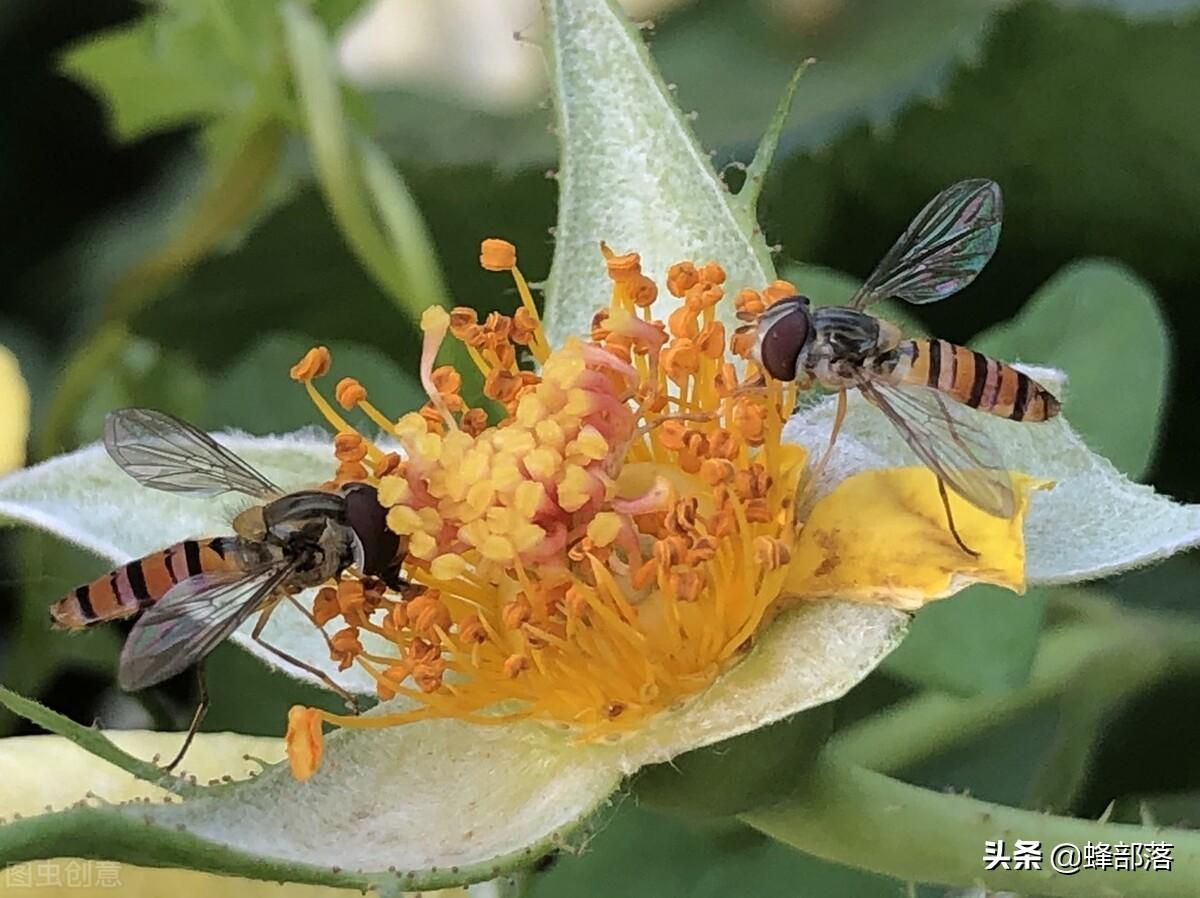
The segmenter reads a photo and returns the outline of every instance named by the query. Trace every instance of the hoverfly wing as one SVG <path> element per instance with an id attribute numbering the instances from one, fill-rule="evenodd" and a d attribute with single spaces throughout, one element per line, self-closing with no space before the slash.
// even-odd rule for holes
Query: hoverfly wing
<path id="1" fill-rule="evenodd" d="M 965 499 L 987 513 L 1002 518 L 1011 518 L 1015 512 L 1016 502 L 1010 476 L 992 440 L 937 390 L 921 385 L 893 385 L 877 380 L 862 380 L 859 385 L 867 399 L 887 416 L 916 455 L 948 486 Z"/>
<path id="2" fill-rule="evenodd" d="M 154 685 L 179 673 L 206 656 L 254 613 L 292 575 L 294 564 L 280 562 L 244 571 L 217 571 L 203 573 L 179 582 L 144 613 L 133 626 L 121 653 L 118 678 L 119 685 L 126 691 L 135 691 Z"/>
<path id="3" fill-rule="evenodd" d="M 897 297 L 915 305 L 942 300 L 968 285 L 984 267 L 996 248 L 1001 228 L 1002 200 L 999 186 L 987 178 L 960 181 L 943 190 L 920 211 L 851 300 L 850 306 L 859 309 L 884 298 Z"/>
<path id="4" fill-rule="evenodd" d="M 110 457 L 127 473 L 144 486 L 170 492 L 187 493 L 197 496 L 213 496 L 235 491 L 260 500 L 279 495 L 279 488 L 241 459 L 197 428 L 171 415 L 151 409 L 127 408 L 111 412 L 105 419 L 104 443 Z"/>

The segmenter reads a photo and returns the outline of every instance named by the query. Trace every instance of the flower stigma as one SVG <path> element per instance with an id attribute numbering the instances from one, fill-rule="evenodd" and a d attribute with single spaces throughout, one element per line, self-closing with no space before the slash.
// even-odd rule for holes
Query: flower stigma
<path id="1" fill-rule="evenodd" d="M 374 678 L 380 698 L 405 697 L 404 711 L 355 716 L 313 712 L 340 727 L 379 727 L 442 716 L 487 724 L 530 718 L 568 728 L 579 740 L 612 739 L 700 692 L 744 655 L 776 607 L 796 540 L 795 497 L 807 452 L 780 439 L 795 398 L 794 386 L 764 378 L 749 358 L 754 320 L 766 304 L 795 290 L 781 281 L 761 292 L 742 290 L 734 300 L 743 325 L 729 335 L 714 311 L 725 298 L 725 273 L 717 263 L 679 262 L 666 271 L 665 288 L 678 304 L 663 322 L 651 316 L 660 287 L 643 272 L 638 254 L 601 249 L 612 287 L 608 303 L 594 314 L 590 336 L 550 347 L 511 243 L 486 239 L 480 251 L 484 269 L 510 272 L 522 302 L 512 315 L 432 308 L 424 314 L 420 376 L 429 401 L 394 421 L 369 403 L 365 387 L 349 377 L 337 382 L 333 399 L 343 410 L 357 409 L 401 448 L 388 453 L 353 428 L 312 383 L 330 369 L 329 350 L 314 348 L 291 371 L 335 430 L 336 484 L 362 480 L 376 485 L 389 528 L 405 540 L 407 591 L 393 596 L 369 581 L 347 578 L 318 592 L 312 612 L 318 624 L 342 623 L 328 643 L 342 669 L 356 662 Z M 458 370 L 434 362 L 446 337 L 460 341 L 483 378 L 483 394 L 501 411 L 493 424 L 483 406 L 468 407 Z M 391 651 L 367 652 L 359 637 L 363 630 L 385 639 Z M 311 746 L 311 716 L 290 716 L 307 735 L 296 744 Z"/>

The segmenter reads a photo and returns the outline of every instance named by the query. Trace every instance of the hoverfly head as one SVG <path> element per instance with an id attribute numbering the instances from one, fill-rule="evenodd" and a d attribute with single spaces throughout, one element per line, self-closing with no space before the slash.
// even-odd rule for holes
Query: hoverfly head
<path id="1" fill-rule="evenodd" d="M 811 345 L 815 333 L 808 297 L 797 295 L 779 300 L 764 311 L 758 319 L 756 339 L 753 356 L 765 372 L 777 380 L 792 381 L 800 374 L 805 351 Z"/>

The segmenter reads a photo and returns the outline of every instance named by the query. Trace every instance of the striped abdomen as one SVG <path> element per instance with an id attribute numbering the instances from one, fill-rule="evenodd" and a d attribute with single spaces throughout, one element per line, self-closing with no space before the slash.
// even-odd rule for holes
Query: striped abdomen
<path id="1" fill-rule="evenodd" d="M 52 622 L 62 627 L 76 629 L 103 622 L 131 616 L 159 599 L 178 582 L 207 571 L 239 569 L 242 557 L 236 537 L 217 537 L 200 540 L 186 540 L 119 567 L 72 591 L 50 607 Z"/>
<path id="2" fill-rule="evenodd" d="M 928 340 L 907 340 L 896 348 L 896 353 L 901 357 L 892 374 L 893 382 L 924 385 L 934 388 L 968 406 L 999 416 L 1019 421 L 1038 422 L 1054 417 L 1060 411 L 1060 403 L 1053 395 L 1033 379 L 1009 365 L 962 346 L 938 339 Z"/>

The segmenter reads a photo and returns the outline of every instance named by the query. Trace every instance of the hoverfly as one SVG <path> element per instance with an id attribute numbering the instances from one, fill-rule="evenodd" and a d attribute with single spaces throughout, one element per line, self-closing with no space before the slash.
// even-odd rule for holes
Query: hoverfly
<path id="1" fill-rule="evenodd" d="M 917 215 L 846 306 L 813 308 L 806 296 L 792 296 L 772 304 L 758 318 L 754 356 L 765 372 L 774 378 L 810 386 L 814 380 L 838 392 L 837 412 L 828 448 L 817 469 L 827 460 L 846 412 L 846 390 L 856 388 L 891 421 L 912 451 L 936 474 L 950 529 L 960 548 L 973 555 L 955 529 L 946 490 L 947 486 L 978 508 L 997 517 L 1012 517 L 1016 503 L 1010 478 L 991 439 L 955 406 L 964 406 L 1016 421 L 1041 422 L 1057 415 L 1061 403 L 1039 383 L 1009 365 L 944 340 L 904 339 L 896 326 L 862 311 L 869 305 L 892 296 L 917 305 L 940 301 L 970 284 L 994 253 L 1001 226 L 1002 204 L 999 186 L 988 179 L 957 182 L 934 197 Z"/>
<path id="2" fill-rule="evenodd" d="M 327 675 L 263 640 L 262 631 L 276 605 L 287 598 L 311 618 L 293 594 L 339 577 L 349 569 L 399 590 L 405 585 L 400 575 L 405 547 L 400 537 L 389 531 L 373 485 L 352 482 L 334 491 L 312 489 L 286 493 L 202 431 L 166 413 L 130 407 L 110 413 L 105 420 L 104 445 L 117 466 L 146 487 L 199 497 L 238 493 L 258 501 L 232 520 L 233 535 L 185 540 L 125 564 L 66 594 L 50 607 L 53 624 L 74 630 L 142 613 L 127 638 L 120 657 L 118 681 L 123 690 L 136 691 L 152 686 L 198 663 L 255 613 L 260 614 L 251 637 L 274 655 L 317 676 L 354 706 L 353 698 Z M 185 741 L 167 771 L 180 762 L 207 709 L 208 700 L 200 667 L 201 698 Z"/>

